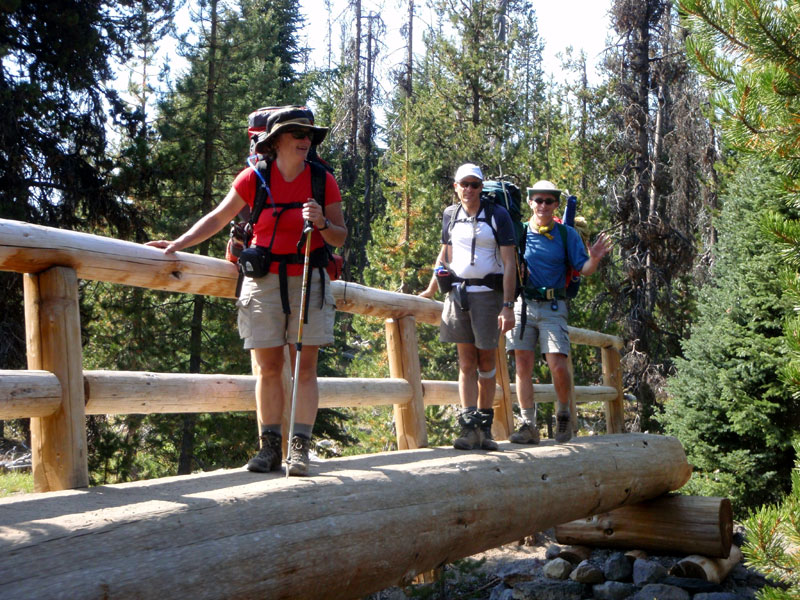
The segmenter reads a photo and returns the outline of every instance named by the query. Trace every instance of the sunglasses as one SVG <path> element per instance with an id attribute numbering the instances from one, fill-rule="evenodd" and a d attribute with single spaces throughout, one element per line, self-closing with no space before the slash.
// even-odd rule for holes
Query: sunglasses
<path id="1" fill-rule="evenodd" d="M 538 197 L 531 199 L 537 204 L 541 204 L 543 203 L 549 206 L 550 205 L 558 202 L 559 201 L 555 199 L 550 197 L 544 198 Z"/>
<path id="2" fill-rule="evenodd" d="M 474 189 L 480 189 L 482 186 L 482 182 L 468 181 L 463 181 L 458 184 L 464 189 L 470 188 L 470 187 Z"/>
<path id="3" fill-rule="evenodd" d="M 312 134 L 311 130 L 305 129 L 295 129 L 287 131 L 293 138 L 298 140 L 306 138 L 311 138 Z"/>

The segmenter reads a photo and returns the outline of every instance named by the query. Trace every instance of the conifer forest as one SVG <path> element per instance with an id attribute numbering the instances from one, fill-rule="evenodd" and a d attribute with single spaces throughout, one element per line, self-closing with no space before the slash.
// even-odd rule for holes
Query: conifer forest
<path id="1" fill-rule="evenodd" d="M 314 11 L 329 33 L 324 67 L 312 66 L 299 4 L 288 0 L 51 0 L 9 1 L 0 10 L 0 217 L 138 242 L 176 238 L 224 197 L 248 155 L 247 114 L 261 106 L 308 104 L 329 135 L 317 151 L 332 166 L 341 190 L 347 228 L 344 280 L 414 295 L 426 288 L 440 244 L 442 212 L 453 200 L 453 173 L 464 161 L 480 164 L 485 175 L 525 187 L 545 178 L 574 194 L 593 240 L 601 231 L 611 236 L 615 247 L 570 305 L 570 325 L 622 336 L 627 429 L 676 436 L 695 469 L 686 493 L 730 497 L 739 519 L 769 506 L 777 522 L 800 506 L 800 482 L 796 469 L 800 415 L 800 55 L 798 3 L 777 0 L 611 0 L 606 50 L 591 60 L 564 40 L 559 77 L 546 72 L 534 0 L 396 0 L 396 14 L 405 19 L 403 48 L 387 47 L 385 17 L 350 0 L 341 14 L 326 0 Z M 252 365 L 236 331 L 236 306 L 229 300 L 81 281 L 84 369 L 249 374 Z M 243 465 L 254 448 L 255 414 L 88 416 L 90 481 L 98 485 Z M 335 344 L 320 352 L 320 376 L 389 377 L 383 323 L 338 311 Z M 394 445 L 391 408 L 321 410 L 313 435 L 336 454 L 382 451 Z M 0 271 L 0 369 L 26 369 L 22 277 Z M 458 379 L 454 345 L 439 343 L 436 327 L 419 328 L 424 379 Z M 431 446 L 450 444 L 454 414 L 443 407 L 427 407 Z M 581 346 L 573 357 L 576 379 L 598 378 L 596 349 Z M 229 233 L 225 231 L 189 251 L 222 258 Z M 27 422 L 0 421 L 0 437 L 26 440 Z M 176 26 L 180 10 L 192 16 L 188 32 Z M 415 17 L 424 6 L 438 17 L 432 24 Z M 546 366 L 536 366 L 535 379 L 550 382 Z M 171 71 L 171 58 L 179 55 L 188 66 Z M 542 427 L 552 409 L 542 404 Z"/>

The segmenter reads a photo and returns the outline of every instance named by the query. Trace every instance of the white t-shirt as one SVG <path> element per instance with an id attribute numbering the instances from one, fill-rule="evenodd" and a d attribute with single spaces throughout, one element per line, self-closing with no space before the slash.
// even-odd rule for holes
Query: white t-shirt
<path id="1" fill-rule="evenodd" d="M 443 217 L 442 243 L 452 246 L 451 253 L 450 272 L 463 279 L 479 279 L 491 274 L 504 274 L 504 267 L 498 244 L 511 246 L 515 245 L 514 231 L 510 216 L 505 208 L 495 205 L 491 221 L 497 232 L 497 240 L 490 225 L 485 220 L 486 216 L 483 207 L 475 217 L 470 217 L 459 203 L 446 208 Z M 491 291 L 491 287 L 479 285 L 468 285 L 466 291 Z M 449 223 L 455 218 L 452 228 Z M 473 238 L 475 241 L 473 256 Z"/>

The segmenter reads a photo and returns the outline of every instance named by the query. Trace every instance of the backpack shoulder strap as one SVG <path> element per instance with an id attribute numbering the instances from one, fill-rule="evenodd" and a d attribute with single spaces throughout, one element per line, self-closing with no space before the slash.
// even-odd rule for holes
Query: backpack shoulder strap
<path id="1" fill-rule="evenodd" d="M 311 180 L 312 196 L 317 203 L 322 207 L 323 215 L 325 214 L 326 196 L 325 196 L 327 173 L 327 169 L 320 164 L 314 161 L 307 161 L 311 170 Z"/>
<path id="2" fill-rule="evenodd" d="M 495 203 L 490 201 L 482 201 L 480 209 L 484 211 L 484 218 L 482 220 L 488 224 L 492 232 L 498 248 L 500 245 L 499 235 L 495 226 L 494 217 Z"/>
<path id="3" fill-rule="evenodd" d="M 571 263 L 569 259 L 568 242 L 567 240 L 568 238 L 567 226 L 561 223 L 557 223 L 557 227 L 559 231 L 564 247 L 566 268 L 568 272 L 571 268 Z"/>
<path id="4" fill-rule="evenodd" d="M 252 228 L 255 226 L 266 203 L 269 192 L 272 162 L 271 160 L 262 159 L 253 167 L 256 172 L 258 179 L 256 183 L 256 189 L 253 208 L 249 222 Z"/>
<path id="5" fill-rule="evenodd" d="M 456 208 L 451 216 L 450 220 L 448 224 L 448 238 L 452 244 L 452 231 L 457 219 L 458 214 L 462 207 L 460 203 L 456 204 Z"/>

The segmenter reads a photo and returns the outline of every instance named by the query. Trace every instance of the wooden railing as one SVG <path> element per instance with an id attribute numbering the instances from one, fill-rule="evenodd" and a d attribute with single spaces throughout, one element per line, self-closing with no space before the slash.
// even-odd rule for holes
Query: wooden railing
<path id="1" fill-rule="evenodd" d="M 88 486 L 87 448 L 85 425 L 86 414 L 213 412 L 255 410 L 255 376 L 211 375 L 83 370 L 78 299 L 79 278 L 169 291 L 235 298 L 236 266 L 224 260 L 184 253 L 166 256 L 161 250 L 125 241 L 0 219 L 0 270 L 23 273 L 28 371 L 0 371 L 0 420 L 30 417 L 35 491 L 48 491 Z M 338 310 L 385 319 L 390 379 L 328 378 L 319 379 L 320 407 L 393 405 L 399 449 L 427 447 L 425 405 L 459 404 L 457 381 L 422 380 L 416 331 L 417 323 L 438 325 L 443 303 L 415 296 L 370 288 L 350 282 L 336 281 L 331 286 Z M 601 347 L 603 385 L 574 386 L 571 403 L 604 401 L 608 433 L 623 433 L 623 402 L 620 363 L 621 338 L 591 331 L 569 328 L 571 343 Z M 505 440 L 513 429 L 514 386 L 510 382 L 504 343 L 501 336 L 497 365 L 498 383 L 495 401 L 495 438 Z M 536 403 L 556 400 L 552 385 L 534 385 Z M 289 380 L 288 360 L 284 380 Z"/>

